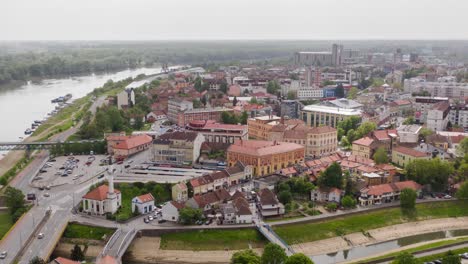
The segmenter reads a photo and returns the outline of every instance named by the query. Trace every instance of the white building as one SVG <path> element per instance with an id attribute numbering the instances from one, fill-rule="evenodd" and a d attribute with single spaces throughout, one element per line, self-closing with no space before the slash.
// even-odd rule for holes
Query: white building
<path id="1" fill-rule="evenodd" d="M 323 202 L 333 202 L 340 203 L 341 199 L 344 194 L 345 193 L 341 190 L 337 188 L 315 188 L 315 189 L 311 191 L 311 199 L 312 201 Z"/>
<path id="2" fill-rule="evenodd" d="M 462 104 L 464 105 L 455 105 L 450 107 L 449 117 L 449 121 L 450 121 L 452 125 L 457 125 L 461 127 L 466 128 L 468 127 L 468 109 L 467 105 Z"/>
<path id="3" fill-rule="evenodd" d="M 400 143 L 417 143 L 419 140 L 419 133 L 422 127 L 418 125 L 403 125 L 399 127 L 398 126 L 397 131 L 399 138 Z"/>
<path id="4" fill-rule="evenodd" d="M 318 87 L 308 86 L 310 87 L 300 87 L 297 91 L 297 99 L 300 100 L 316 99 L 323 98 L 324 96 L 323 90 Z"/>
<path id="5" fill-rule="evenodd" d="M 337 127 L 338 122 L 342 121 L 347 118 L 352 116 L 361 117 L 362 111 L 358 109 L 347 109 L 343 108 L 320 105 L 308 105 L 303 108 L 300 112 L 300 117 L 307 125 L 315 127 L 324 125 L 326 126 Z"/>
<path id="6" fill-rule="evenodd" d="M 441 102 L 435 105 L 434 104 L 434 108 L 428 111 L 427 120 L 427 128 L 428 128 L 434 131 L 442 131 L 446 129 L 448 122 L 449 118 L 450 106 L 448 102 Z"/>
<path id="7" fill-rule="evenodd" d="M 178 222 L 179 220 L 179 211 L 186 206 L 182 203 L 179 203 L 174 201 L 170 201 L 168 202 L 167 202 L 163 205 L 161 210 L 162 214 L 162 219 L 167 221 Z"/>
<path id="8" fill-rule="evenodd" d="M 264 217 L 275 216 L 283 215 L 285 213 L 285 209 L 283 204 L 279 202 L 276 196 L 271 190 L 267 189 L 263 189 L 258 192 L 257 200 L 258 198 L 258 205 L 260 214 Z"/>
<path id="9" fill-rule="evenodd" d="M 405 79 L 404 84 L 404 89 L 408 92 L 415 93 L 428 92 L 431 96 L 436 97 L 462 98 L 468 95 L 468 83 L 460 83 L 456 82 L 456 77 L 452 76 L 448 76 L 446 77 L 440 77 L 437 81 L 433 82 L 427 81 L 424 79 L 418 77 L 409 79 Z"/>
<path id="10" fill-rule="evenodd" d="M 113 170 L 112 165 L 109 170 L 110 171 L 108 179 L 109 186 L 106 185 L 102 185 L 89 192 L 82 197 L 82 202 L 83 212 L 96 215 L 103 215 L 107 213 L 113 214 L 117 212 L 121 205 L 121 192 L 116 189 L 114 191 L 113 176 Z"/>
<path id="11" fill-rule="evenodd" d="M 124 107 L 130 107 L 134 105 L 135 105 L 135 93 L 133 88 L 129 88 L 131 89 L 126 89 L 118 94 L 117 97 L 117 105 L 118 109 L 122 109 Z"/>
<path id="12" fill-rule="evenodd" d="M 151 193 L 146 194 L 142 195 L 132 198 L 132 212 L 138 211 L 140 214 L 144 214 L 151 213 L 154 209 L 155 207 L 154 202 L 154 198 Z"/>
<path id="13" fill-rule="evenodd" d="M 195 109 L 193 107 L 193 102 L 184 100 L 182 99 L 176 98 L 174 99 L 170 99 L 168 102 L 168 108 L 167 117 L 170 121 L 174 123 L 178 123 L 178 113 Z"/>

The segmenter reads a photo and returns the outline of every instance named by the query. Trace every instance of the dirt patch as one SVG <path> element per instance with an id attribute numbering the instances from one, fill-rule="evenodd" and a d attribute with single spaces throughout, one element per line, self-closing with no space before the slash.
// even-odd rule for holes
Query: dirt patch
<path id="1" fill-rule="evenodd" d="M 61 257 L 70 258 L 70 253 L 75 244 L 78 244 L 84 248 L 84 244 L 88 245 L 87 249 L 85 253 L 86 260 L 94 260 L 102 251 L 105 245 L 104 241 L 95 240 L 91 240 L 69 239 L 61 239 L 57 245 L 52 255 L 56 257 Z"/>
<path id="2" fill-rule="evenodd" d="M 221 250 L 217 251 L 194 251 L 172 250 L 160 250 L 160 237 L 141 237 L 134 240 L 127 251 L 123 261 L 126 263 L 201 263 L 229 263 L 232 256 L 236 251 L 225 251 Z M 262 249 L 254 249 L 257 253 L 261 254 Z"/>

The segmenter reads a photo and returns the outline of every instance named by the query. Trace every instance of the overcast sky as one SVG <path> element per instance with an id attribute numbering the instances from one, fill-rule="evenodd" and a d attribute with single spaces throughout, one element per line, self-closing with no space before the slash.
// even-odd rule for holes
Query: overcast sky
<path id="1" fill-rule="evenodd" d="M 5 40 L 138 40 L 197 39 L 468 39 L 468 0 L 280 0 L 99 0 L 0 0 L 0 39 Z"/>

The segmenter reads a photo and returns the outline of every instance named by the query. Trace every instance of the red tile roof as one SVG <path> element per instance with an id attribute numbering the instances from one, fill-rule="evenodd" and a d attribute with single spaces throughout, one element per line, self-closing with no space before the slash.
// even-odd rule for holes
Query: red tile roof
<path id="1" fill-rule="evenodd" d="M 304 146 L 297 144 L 293 143 L 281 142 L 263 141 L 257 140 L 237 140 L 228 148 L 228 152 L 233 152 L 245 154 L 255 156 L 259 156 L 276 154 L 295 151 L 303 151 L 305 150 Z"/>
<path id="2" fill-rule="evenodd" d="M 414 157 L 426 157 L 428 156 L 426 153 L 415 150 L 410 148 L 399 146 L 394 148 L 393 147 L 393 151 L 401 153 L 405 155 L 408 155 Z"/>
<path id="3" fill-rule="evenodd" d="M 85 195 L 84 194 L 83 198 L 86 199 L 101 201 L 107 199 L 107 194 L 109 189 L 107 185 L 102 185 L 89 192 Z M 114 192 L 117 194 L 121 192 L 117 189 L 114 189 Z"/>
<path id="4" fill-rule="evenodd" d="M 154 201 L 154 198 L 151 193 L 146 193 L 148 194 L 144 194 L 136 197 L 143 203 L 150 202 L 150 201 Z"/>
<path id="5" fill-rule="evenodd" d="M 152 142 L 152 137 L 145 134 L 141 135 L 133 136 L 126 137 L 128 138 L 126 139 L 121 142 L 120 142 L 113 146 L 113 148 L 118 149 L 123 149 L 127 150 L 135 148 L 142 145 L 148 144 Z"/>
<path id="6" fill-rule="evenodd" d="M 353 141 L 353 144 L 355 144 L 369 147 L 374 141 L 372 138 L 366 136 L 366 137 L 361 138 L 357 140 Z"/>
<path id="7" fill-rule="evenodd" d="M 382 195 L 386 193 L 397 192 L 401 192 L 403 189 L 408 188 L 415 190 L 419 190 L 423 187 L 417 183 L 413 181 L 405 181 L 401 182 L 391 183 L 386 184 L 382 184 L 378 185 L 370 186 L 361 190 L 362 193 L 366 193 L 369 195 L 378 196 Z"/>
<path id="8" fill-rule="evenodd" d="M 170 203 L 179 210 L 185 207 L 186 206 L 182 203 L 177 202 L 175 201 L 171 201 Z"/>
<path id="9" fill-rule="evenodd" d="M 55 263 L 60 264 L 80 264 L 80 262 L 71 260 L 66 258 L 61 257 L 57 257 L 59 258 L 54 259 Z"/>

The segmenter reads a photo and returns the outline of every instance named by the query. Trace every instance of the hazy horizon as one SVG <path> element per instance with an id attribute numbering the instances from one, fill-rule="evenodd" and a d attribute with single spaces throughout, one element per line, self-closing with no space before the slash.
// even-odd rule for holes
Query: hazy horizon
<path id="1" fill-rule="evenodd" d="M 379 40 L 468 40 L 467 26 L 464 11 L 468 9 L 468 2 L 453 0 L 396 0 L 392 1 L 374 0 L 316 0 L 312 1 L 300 0 L 277 1 L 255 0 L 222 1 L 208 0 L 199 0 L 195 1 L 183 0 L 160 1 L 142 0 L 89 0 L 73 1 L 51 0 L 6 0 L 1 3 L 3 12 L 0 22 L 3 26 L 0 32 L 0 40 L 7 41 L 179 41 L 224 41 L 243 40 L 270 41 L 279 40 L 284 41 Z"/>

